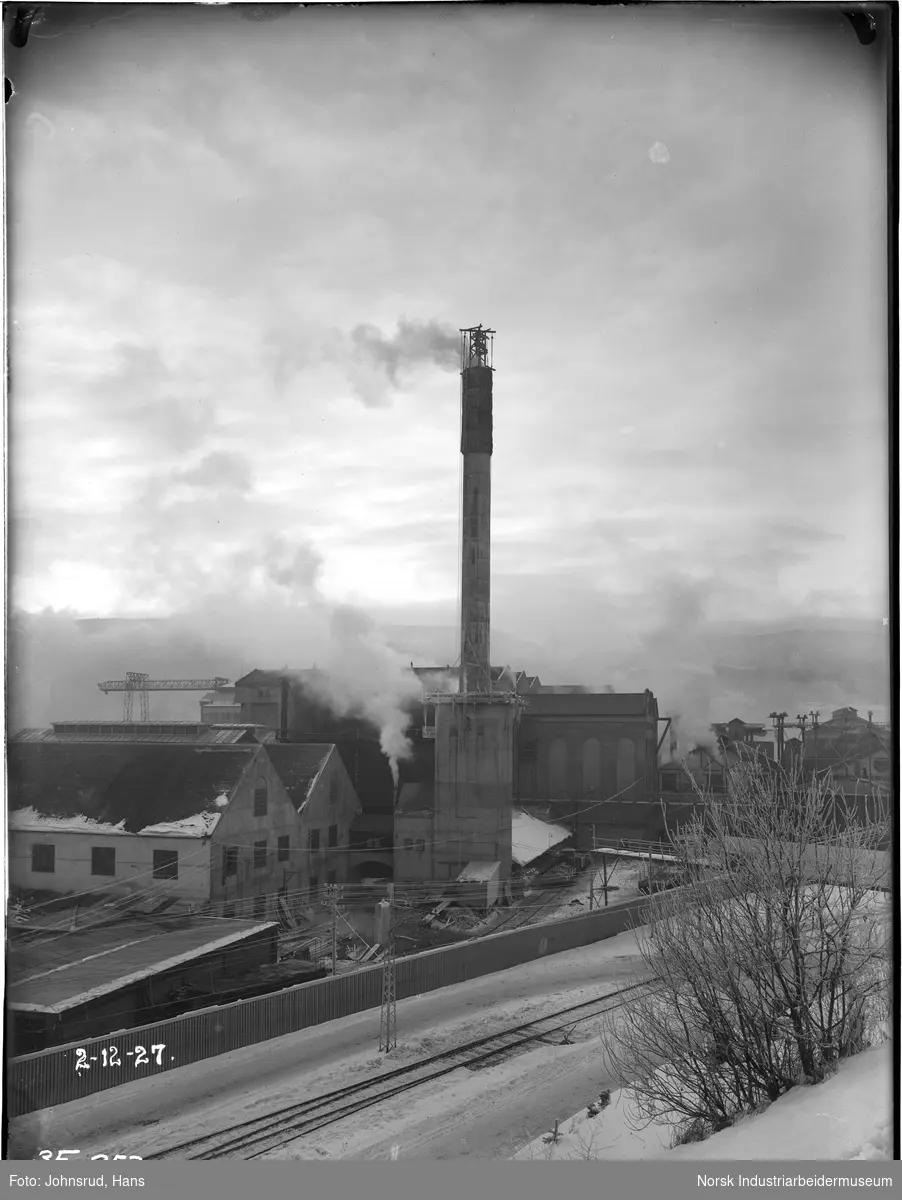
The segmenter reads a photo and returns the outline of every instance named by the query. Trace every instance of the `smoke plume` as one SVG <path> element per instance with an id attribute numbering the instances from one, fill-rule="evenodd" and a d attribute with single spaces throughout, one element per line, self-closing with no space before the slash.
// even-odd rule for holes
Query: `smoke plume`
<path id="1" fill-rule="evenodd" d="M 161 620 L 81 621 L 73 612 L 12 613 L 9 631 L 9 713 L 11 731 L 67 719 L 122 719 L 122 695 L 101 693 L 96 686 L 103 679 L 123 679 L 127 670 L 144 671 L 154 678 L 237 678 L 255 667 L 278 669 L 318 666 L 317 697 L 338 716 L 355 713 L 378 728 L 381 744 L 397 781 L 398 762 L 413 752 L 405 733 L 411 703 L 422 695 L 419 681 L 402 656 L 390 647 L 374 622 L 362 610 L 331 604 L 318 589 L 321 556 L 310 543 L 276 536 L 230 557 L 226 575 L 242 585 L 202 596 L 193 591 L 190 609 Z M 200 694 L 191 692 L 151 693 L 151 719 L 196 719 Z"/>
<path id="2" fill-rule="evenodd" d="M 374 407 L 386 403 L 386 385 L 396 388 L 402 385 L 406 371 L 421 365 L 432 365 L 448 371 L 459 368 L 460 336 L 457 330 L 434 321 L 418 322 L 401 319 L 394 334 L 388 338 L 375 326 L 364 324 L 356 326 L 351 332 L 353 362 L 352 377 L 358 396 L 365 405 Z"/>
<path id="3" fill-rule="evenodd" d="M 367 615 L 352 607 L 340 606 L 331 613 L 330 638 L 323 659 L 317 658 L 318 675 L 306 686 L 318 699 L 325 702 L 337 716 L 356 715 L 364 717 L 379 729 L 381 747 L 389 762 L 396 787 L 398 783 L 398 763 L 412 755 L 413 748 L 405 732 L 409 724 L 409 706 L 421 697 L 421 685 L 417 676 L 396 652 L 388 646 L 382 633 Z"/>

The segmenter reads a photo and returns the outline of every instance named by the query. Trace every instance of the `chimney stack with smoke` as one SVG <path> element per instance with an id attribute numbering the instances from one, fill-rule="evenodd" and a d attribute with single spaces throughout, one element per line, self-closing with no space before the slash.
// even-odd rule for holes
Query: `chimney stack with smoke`
<path id="1" fill-rule="evenodd" d="M 461 450 L 463 458 L 460 691 L 489 693 L 491 689 L 490 645 L 490 530 L 491 508 L 491 458 L 493 447 L 492 387 L 493 383 L 492 353 L 494 332 L 481 326 L 461 330 L 461 423 L 462 427 Z"/>

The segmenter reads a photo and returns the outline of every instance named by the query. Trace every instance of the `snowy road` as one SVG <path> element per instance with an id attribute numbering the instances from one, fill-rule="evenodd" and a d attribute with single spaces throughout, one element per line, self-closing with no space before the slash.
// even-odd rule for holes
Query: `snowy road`
<path id="1" fill-rule="evenodd" d="M 101 1093 L 90 1099 L 31 1114 L 10 1122 L 9 1159 L 34 1159 L 39 1148 L 78 1148 L 84 1153 L 144 1154 L 236 1123 L 444 1049 L 449 1046 L 633 982 L 639 965 L 633 932 L 612 939 L 397 1003 L 399 1049 L 387 1058 L 378 1054 L 379 1010 L 372 1010 Z M 396 1143 L 401 1157 L 505 1157 L 559 1116 L 564 1119 L 608 1085 L 594 1028 L 581 1026 L 580 1036 L 592 1039 L 569 1047 L 544 1046 L 484 1072 L 461 1071 L 437 1083 L 396 1098 L 380 1111 L 378 1124 L 372 1109 L 342 1125 L 275 1153 L 271 1157 L 387 1157 Z"/>

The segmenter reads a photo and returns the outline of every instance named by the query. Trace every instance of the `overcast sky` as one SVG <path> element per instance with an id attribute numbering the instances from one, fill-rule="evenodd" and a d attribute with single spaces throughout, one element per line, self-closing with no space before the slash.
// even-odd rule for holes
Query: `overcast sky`
<path id="1" fill-rule="evenodd" d="M 700 590 L 709 619 L 874 617 L 887 610 L 885 131 L 880 49 L 862 46 L 841 15 L 707 8 L 379 7 L 285 12 L 276 20 L 243 20 L 234 8 L 132 12 L 83 29 L 99 10 L 36 27 L 25 51 L 11 51 L 8 69 L 17 93 L 9 107 L 12 601 L 29 609 L 70 607 L 89 614 L 168 613 L 231 594 L 243 598 L 318 584 L 321 597 L 426 620 L 455 607 L 458 570 L 459 379 L 442 331 L 482 322 L 496 329 L 493 488 L 493 621 L 542 642 L 615 611 L 640 621 L 659 617 L 673 591 Z"/>

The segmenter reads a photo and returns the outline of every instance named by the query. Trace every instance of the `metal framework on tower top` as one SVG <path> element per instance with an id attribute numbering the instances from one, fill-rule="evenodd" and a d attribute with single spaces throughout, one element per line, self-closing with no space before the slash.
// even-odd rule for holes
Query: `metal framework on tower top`
<path id="1" fill-rule="evenodd" d="M 478 326 L 460 330 L 461 338 L 461 371 L 465 370 L 470 367 L 487 367 L 493 370 L 493 342 L 495 331 Z"/>

